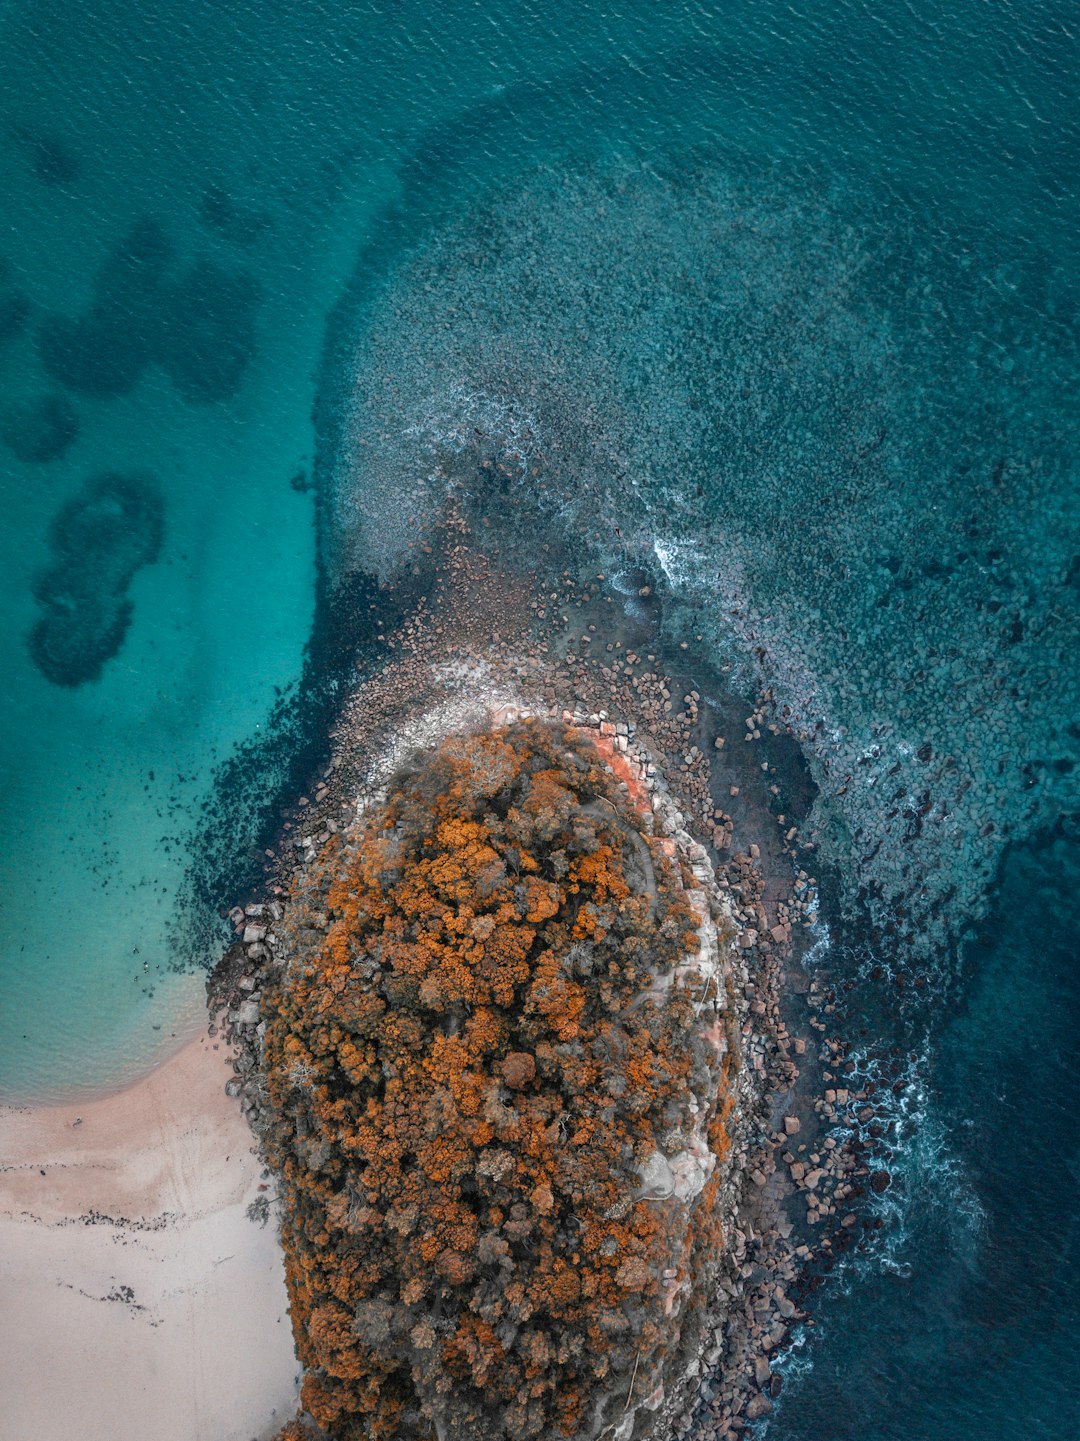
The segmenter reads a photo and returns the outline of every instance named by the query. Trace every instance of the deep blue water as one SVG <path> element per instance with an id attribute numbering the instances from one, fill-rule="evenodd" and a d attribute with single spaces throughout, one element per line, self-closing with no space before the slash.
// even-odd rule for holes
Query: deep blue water
<path id="1" fill-rule="evenodd" d="M 820 795 L 810 822 L 844 910 L 829 964 L 854 976 L 906 964 L 931 978 L 910 1004 L 881 1007 L 862 981 L 851 1005 L 916 1061 L 897 1107 L 902 1133 L 880 1246 L 825 1287 L 767 1432 L 774 1438 L 1071 1438 L 1080 1433 L 1080 1379 L 1074 1359 L 1080 1194 L 1072 1052 L 1080 1008 L 1071 906 L 1077 887 L 1076 796 L 1080 519 L 1077 483 L 1080 90 L 1075 8 L 1061 3 L 757 4 L 306 4 L 7 3 L 1 6 L 0 463 L 5 631 L 1 1086 L 8 1095 L 56 1095 L 117 1080 L 195 1022 L 201 979 L 169 970 L 205 944 L 188 883 L 228 759 L 274 729 L 274 705 L 298 693 L 317 587 L 399 562 L 478 431 L 561 526 L 591 545 L 606 566 L 644 565 L 664 592 L 671 640 L 695 633 L 751 687 L 763 672 L 802 732 Z"/>
<path id="2" fill-rule="evenodd" d="M 817 1315 L 823 1328 L 794 1355 L 787 1394 L 768 1434 L 831 1441 L 898 1441 L 913 1437 L 1003 1438 L 1016 1434 L 1047 1439 L 1075 1435 L 1079 1412 L 1075 1335 L 1080 1312 L 1080 1150 L 1075 1130 L 1075 1038 L 1080 1009 L 1078 947 L 1070 918 L 1080 872 L 1080 837 L 1074 829 L 1008 856 L 985 929 L 968 954 L 965 980 L 930 1031 L 916 1080 L 896 1109 L 915 1114 L 902 1157 L 902 1187 L 884 1206 L 883 1246 L 869 1266 L 860 1261 L 843 1274 Z"/>

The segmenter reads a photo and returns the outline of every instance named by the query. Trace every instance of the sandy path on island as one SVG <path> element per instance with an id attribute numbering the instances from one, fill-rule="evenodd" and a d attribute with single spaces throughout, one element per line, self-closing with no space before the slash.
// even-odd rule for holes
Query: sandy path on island
<path id="1" fill-rule="evenodd" d="M 286 1302 L 282 1258 L 273 1220 L 264 1227 L 248 1219 L 246 1209 L 259 1193 L 262 1170 L 237 1102 L 225 1096 L 226 1055 L 199 1036 L 139 1083 L 104 1099 L 43 1108 L 0 1108 L 0 1439 L 16 1441 L 248 1441 L 272 1435 L 295 1408 L 297 1369 Z"/>

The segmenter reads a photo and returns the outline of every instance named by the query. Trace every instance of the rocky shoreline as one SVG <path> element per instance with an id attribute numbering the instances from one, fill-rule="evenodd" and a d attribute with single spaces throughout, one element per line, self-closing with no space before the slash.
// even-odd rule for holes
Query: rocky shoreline
<path id="1" fill-rule="evenodd" d="M 782 1390 L 784 1351 L 812 1321 L 806 1303 L 838 1257 L 879 1224 L 861 1203 L 891 1181 L 869 1153 L 881 1141 L 872 1080 L 842 1082 L 856 1069 L 836 1028 L 836 1000 L 825 982 L 802 967 L 817 915 L 816 881 L 801 864 L 795 819 L 782 811 L 786 736 L 769 714 L 767 696 L 751 710 L 692 683 L 691 656 L 663 656 L 655 599 L 643 583 L 633 605 L 621 607 L 606 578 L 560 574 L 557 585 L 517 575 L 474 546 L 459 519 L 437 527 L 424 549 L 431 571 L 424 597 L 398 629 L 382 636 L 386 664 L 358 683 L 342 711 L 330 763 L 283 823 L 279 843 L 268 852 L 266 893 L 229 912 L 237 936 L 208 984 L 215 1030 L 237 1045 L 232 1091 L 257 1135 L 270 1123 L 261 1065 L 260 992 L 280 964 L 288 886 L 336 832 L 349 827 L 409 751 L 430 745 L 434 734 L 525 712 L 592 729 L 609 752 L 616 776 L 642 788 L 657 835 L 668 838 L 725 905 L 735 926 L 729 967 L 737 985 L 746 1095 L 723 1204 L 730 1214 L 729 1243 L 700 1353 L 688 1359 L 677 1403 L 668 1395 L 654 1435 L 728 1439 L 770 1412 Z"/>

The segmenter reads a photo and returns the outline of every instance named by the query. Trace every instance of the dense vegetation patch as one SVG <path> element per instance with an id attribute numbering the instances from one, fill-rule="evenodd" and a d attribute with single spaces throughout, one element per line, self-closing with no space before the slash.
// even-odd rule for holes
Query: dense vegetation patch
<path id="1" fill-rule="evenodd" d="M 676 874 L 619 796 L 591 739 L 560 727 L 528 723 L 480 736 L 449 740 L 306 879 L 292 907 L 294 952 L 284 979 L 267 997 L 266 1070 L 277 1121 L 269 1145 L 283 1184 L 287 1281 L 308 1410 L 337 1438 L 596 1437 L 650 1393 L 694 1312 L 694 1301 L 673 1300 L 701 1248 L 717 1246 L 716 1224 L 707 1220 L 715 1179 L 692 1198 L 648 1191 L 648 1164 L 685 1146 L 700 1097 L 717 1094 L 717 1056 L 693 1022 L 696 932 Z M 722 1119 L 713 1113 L 710 1137 L 722 1152 Z"/>

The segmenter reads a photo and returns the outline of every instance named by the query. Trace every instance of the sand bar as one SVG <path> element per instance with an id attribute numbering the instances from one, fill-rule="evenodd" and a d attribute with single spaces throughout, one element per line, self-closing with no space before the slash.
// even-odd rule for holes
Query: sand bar
<path id="1" fill-rule="evenodd" d="M 264 1184 L 250 1129 L 223 1087 L 231 1074 L 226 1054 L 201 1035 L 136 1084 L 106 1098 L 64 1106 L 0 1109 L 0 1432 L 1 1441 L 71 1441 L 147 1441 L 254 1441 L 273 1434 L 294 1409 L 298 1369 L 287 1311 L 282 1259 L 273 1220 L 263 1227 L 246 1215 Z"/>

